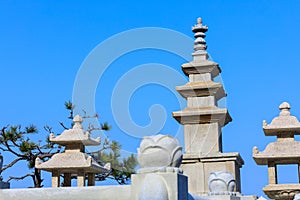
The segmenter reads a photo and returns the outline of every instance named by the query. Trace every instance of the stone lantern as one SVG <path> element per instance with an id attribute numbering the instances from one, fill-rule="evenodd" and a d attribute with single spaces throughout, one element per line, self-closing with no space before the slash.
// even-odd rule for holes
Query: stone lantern
<path id="1" fill-rule="evenodd" d="M 85 186 L 85 180 L 87 175 L 88 181 L 88 186 L 92 186 L 95 185 L 95 173 L 109 173 L 110 169 L 109 167 L 103 167 L 98 164 L 92 157 L 85 153 L 85 146 L 95 146 L 100 144 L 100 138 L 94 139 L 90 138 L 90 132 L 83 130 L 82 125 L 82 118 L 78 115 L 73 118 L 74 125 L 72 129 L 65 130 L 62 134 L 58 136 L 54 136 L 54 134 L 50 134 L 50 141 L 57 144 L 65 146 L 65 151 L 62 153 L 58 153 L 54 155 L 47 161 L 43 163 L 37 157 L 35 168 L 47 171 L 52 172 L 52 187 L 60 187 L 60 175 L 64 173 L 64 179 L 63 186 L 71 186 L 71 176 L 77 176 L 77 182 L 78 186 Z"/>
<path id="2" fill-rule="evenodd" d="M 300 159 L 300 142 L 294 140 L 294 135 L 300 135 L 300 124 L 297 118 L 290 115 L 290 105 L 285 102 L 280 105 L 279 109 L 281 110 L 280 115 L 272 120 L 271 124 L 267 124 L 266 121 L 263 121 L 263 130 L 266 136 L 277 136 L 277 141 L 269 143 L 263 152 L 259 152 L 257 147 L 253 147 L 253 157 L 255 161 L 258 165 L 268 165 L 268 172 L 269 184 L 265 187 L 263 189 L 264 192 L 269 198 L 277 200 L 282 199 L 287 200 L 291 200 L 294 198 L 295 194 L 300 193 L 300 183 L 290 184 L 278 184 L 277 177 L 277 165 L 281 165 L 298 164 L 298 174 L 295 174 L 295 176 L 299 176 Z"/>

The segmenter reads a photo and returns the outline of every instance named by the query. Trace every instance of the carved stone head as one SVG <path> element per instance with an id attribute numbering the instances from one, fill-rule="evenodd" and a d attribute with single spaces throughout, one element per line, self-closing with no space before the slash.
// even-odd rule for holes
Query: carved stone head
<path id="1" fill-rule="evenodd" d="M 182 148 L 177 140 L 171 136 L 158 134 L 158 135 L 144 137 L 140 145 L 140 148 L 138 148 L 138 161 L 141 167 L 144 168 L 148 168 L 171 167 L 177 167 L 181 164 L 182 154 Z"/>
<path id="2" fill-rule="evenodd" d="M 235 189 L 236 183 L 234 177 L 231 173 L 222 171 L 218 171 L 220 172 L 212 172 L 209 177 L 208 181 L 210 192 L 216 194 L 220 194 L 234 192 L 234 187 Z"/>

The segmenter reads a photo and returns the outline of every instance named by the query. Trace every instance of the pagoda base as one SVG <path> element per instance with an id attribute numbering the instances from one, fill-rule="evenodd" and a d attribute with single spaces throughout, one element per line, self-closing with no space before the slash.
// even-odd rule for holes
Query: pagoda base
<path id="1" fill-rule="evenodd" d="M 184 174 L 189 177 L 188 184 L 189 192 L 195 194 L 203 196 L 209 194 L 208 180 L 211 172 L 224 171 L 231 173 L 234 177 L 236 181 L 236 187 L 235 192 L 241 192 L 240 173 L 240 169 L 244 163 L 244 162 L 238 153 L 213 153 L 205 155 L 194 154 L 188 153 L 190 154 L 184 154 L 181 166 L 180 166 L 183 170 Z"/>

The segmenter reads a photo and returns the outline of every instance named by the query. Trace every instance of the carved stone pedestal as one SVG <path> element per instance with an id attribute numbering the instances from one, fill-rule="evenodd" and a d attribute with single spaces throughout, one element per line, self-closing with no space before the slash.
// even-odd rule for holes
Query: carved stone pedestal
<path id="1" fill-rule="evenodd" d="M 163 173 L 161 172 L 159 173 L 136 174 L 132 175 L 132 183 L 131 192 L 132 196 L 131 199 L 134 200 L 152 199 L 153 200 L 159 199 L 178 200 L 188 200 L 188 190 L 187 177 L 181 174 L 169 172 L 165 172 Z"/>

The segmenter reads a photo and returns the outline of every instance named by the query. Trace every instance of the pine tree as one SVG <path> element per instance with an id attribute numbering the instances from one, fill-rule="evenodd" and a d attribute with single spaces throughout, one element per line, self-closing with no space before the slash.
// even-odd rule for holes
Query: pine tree
<path id="1" fill-rule="evenodd" d="M 64 151 L 64 149 L 58 145 L 53 143 L 49 139 L 49 137 L 45 138 L 45 142 L 41 145 L 41 141 L 36 142 L 31 139 L 31 135 L 39 132 L 35 125 L 31 125 L 23 128 L 19 125 L 17 126 L 6 126 L 1 129 L 0 136 L 0 150 L 12 154 L 15 158 L 14 160 L 4 166 L 0 171 L 0 179 L 2 179 L 1 174 L 4 171 L 15 166 L 18 162 L 27 162 L 29 172 L 20 177 L 11 176 L 5 181 L 18 180 L 22 180 L 28 177 L 31 177 L 33 181 L 33 187 L 38 188 L 43 187 L 42 183 L 43 181 L 41 171 L 35 168 L 35 161 L 38 156 L 44 162 L 48 160 L 56 153 Z M 108 178 L 116 180 L 120 184 L 124 184 L 128 183 L 130 176 L 134 171 L 137 164 L 136 157 L 132 154 L 126 158 L 121 158 L 120 152 L 121 146 L 116 140 L 111 142 L 106 138 L 102 143 L 102 148 L 95 152 L 89 153 L 102 165 L 107 163 L 111 163 L 111 167 L 112 169 L 110 173 L 96 175 L 96 181 L 103 181 Z M 88 127 L 88 131 L 101 130 L 108 131 L 112 128 L 108 123 L 104 123 L 99 127 L 95 127 L 91 125 Z M 65 102 L 65 107 L 70 113 L 69 119 L 72 120 L 73 116 L 74 105 L 69 101 Z M 43 127 L 48 133 L 52 133 L 52 128 L 48 126 Z M 65 129 L 70 129 L 61 122 L 58 123 Z M 95 115 L 91 117 L 99 117 Z M 84 117 L 90 117 L 85 115 Z"/>

